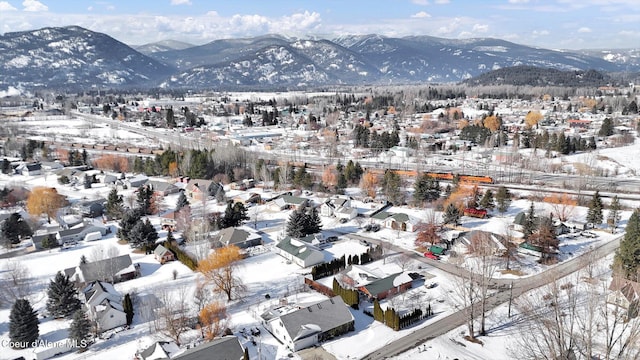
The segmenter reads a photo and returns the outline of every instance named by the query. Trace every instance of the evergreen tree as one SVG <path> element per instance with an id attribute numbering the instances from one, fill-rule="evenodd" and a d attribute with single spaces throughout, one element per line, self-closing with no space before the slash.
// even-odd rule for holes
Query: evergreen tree
<path id="1" fill-rule="evenodd" d="M 129 242 L 129 234 L 132 228 L 140 221 L 141 217 L 140 212 L 134 209 L 130 209 L 125 211 L 119 224 L 119 229 L 116 235 L 121 239 Z"/>
<path id="2" fill-rule="evenodd" d="M 58 272 L 53 280 L 51 280 L 47 291 L 48 299 L 46 305 L 48 313 L 56 318 L 66 317 L 72 314 L 81 307 L 81 303 L 77 296 L 77 291 L 73 283 L 69 280 L 68 276 L 63 274 L 62 272 Z"/>
<path id="3" fill-rule="evenodd" d="M 607 117 L 603 121 L 601 127 L 598 132 L 598 135 L 604 137 L 613 135 L 614 131 L 614 129 L 612 119 Z"/>
<path id="4" fill-rule="evenodd" d="M 123 309 L 126 315 L 126 321 L 127 325 L 131 325 L 134 316 L 134 312 L 133 305 L 131 297 L 129 293 L 126 293 L 123 299 L 123 304 L 122 302 Z"/>
<path id="5" fill-rule="evenodd" d="M 286 231 L 287 235 L 293 238 L 302 238 L 305 234 L 304 229 L 305 215 L 302 207 L 294 210 L 290 215 L 287 224 Z"/>
<path id="6" fill-rule="evenodd" d="M 322 222 L 318 212 L 317 208 L 311 207 L 306 214 L 304 230 L 304 232 L 306 235 L 319 233 L 322 228 Z"/>
<path id="7" fill-rule="evenodd" d="M 373 308 L 373 314 L 374 320 L 381 322 L 384 322 L 384 312 L 381 308 L 378 299 L 374 299 Z"/>
<path id="8" fill-rule="evenodd" d="M 529 211 L 526 215 L 523 226 L 523 239 L 528 240 L 530 236 L 534 233 L 536 224 L 535 215 L 535 210 L 533 202 L 531 202 Z"/>
<path id="9" fill-rule="evenodd" d="M 509 191 L 506 187 L 502 186 L 500 186 L 497 191 L 495 197 L 498 212 L 502 214 L 506 213 L 510 205 L 511 201 L 511 195 Z"/>
<path id="10" fill-rule="evenodd" d="M 154 247 L 155 243 L 158 239 L 158 234 L 154 226 L 150 222 L 148 218 L 144 221 L 140 220 L 134 226 L 129 233 L 129 242 L 132 248 L 141 248 L 150 249 Z"/>
<path id="11" fill-rule="evenodd" d="M 594 194 L 589 206 L 587 215 L 586 220 L 591 223 L 595 226 L 600 225 L 603 221 L 603 206 L 599 191 L 596 191 Z"/>
<path id="12" fill-rule="evenodd" d="M 388 201 L 394 204 L 401 205 L 404 201 L 404 193 L 402 189 L 402 181 L 399 175 L 394 171 L 390 170 L 386 170 L 383 177 L 381 185 L 385 196 Z"/>
<path id="13" fill-rule="evenodd" d="M 448 224 L 459 225 L 461 216 L 460 210 L 452 203 L 450 203 L 445 210 L 445 211 L 443 215 L 443 222 L 444 224 Z"/>
<path id="14" fill-rule="evenodd" d="M 607 219 L 607 223 L 611 229 L 612 233 L 615 233 L 618 224 L 621 218 L 620 214 L 621 208 L 617 194 L 612 200 L 610 205 L 608 214 Z"/>
<path id="15" fill-rule="evenodd" d="M 22 217 L 19 213 L 12 213 L 2 224 L 1 230 L 2 236 L 2 241 L 4 246 L 8 248 L 13 244 L 18 244 L 22 237 L 31 236 L 33 233 L 29 225 Z"/>
<path id="16" fill-rule="evenodd" d="M 91 323 L 83 310 L 78 310 L 73 313 L 73 315 L 69 330 L 69 339 L 75 343 L 77 347 L 86 348 L 88 345 L 88 341 L 91 335 L 90 333 L 91 329 Z"/>
<path id="17" fill-rule="evenodd" d="M 119 195 L 117 190 L 115 187 L 109 192 L 106 207 L 106 214 L 109 219 L 118 219 L 122 217 L 124 210 L 123 203 L 123 199 L 121 195 Z"/>
<path id="18" fill-rule="evenodd" d="M 614 269 L 620 269 L 622 272 L 622 276 L 633 281 L 639 281 L 638 271 L 640 267 L 640 244 L 640 209 L 635 209 L 628 221 L 625 230 L 626 231 L 624 237 L 620 242 L 620 246 L 614 258 Z"/>
<path id="19" fill-rule="evenodd" d="M 172 233 L 172 231 L 170 228 L 167 232 L 166 240 L 165 241 L 169 244 L 173 244 L 175 241 L 175 239 Z"/>
<path id="20" fill-rule="evenodd" d="M 36 311 L 32 307 L 29 301 L 25 299 L 19 299 L 13 304 L 9 318 L 9 339 L 16 344 L 16 348 L 22 348 L 31 347 L 31 343 L 38 339 L 39 335 L 39 322 Z"/>
<path id="21" fill-rule="evenodd" d="M 222 219 L 222 227 L 224 228 L 240 226 L 242 222 L 249 219 L 246 208 L 242 203 L 238 202 L 233 203 L 231 201 L 227 203 L 227 207 L 225 210 L 224 216 Z"/>
<path id="22" fill-rule="evenodd" d="M 178 211 L 184 207 L 189 205 L 189 202 L 184 192 L 182 190 L 179 195 L 175 209 L 175 211 Z"/>
<path id="23" fill-rule="evenodd" d="M 137 192 L 137 198 L 136 200 L 139 212 L 143 215 L 152 215 L 152 203 L 153 191 L 150 186 L 141 186 Z"/>
<path id="24" fill-rule="evenodd" d="M 79 265 L 83 265 L 88 263 L 86 256 L 83 254 L 80 259 Z"/>
<path id="25" fill-rule="evenodd" d="M 439 182 L 432 177 L 426 174 L 422 174 L 416 181 L 414 184 L 414 201 L 417 203 L 431 202 L 437 200 L 440 196 L 440 192 L 441 190 Z"/>
<path id="26" fill-rule="evenodd" d="M 480 207 L 488 210 L 492 210 L 495 206 L 494 198 L 493 193 L 491 189 L 487 189 L 479 202 Z"/>

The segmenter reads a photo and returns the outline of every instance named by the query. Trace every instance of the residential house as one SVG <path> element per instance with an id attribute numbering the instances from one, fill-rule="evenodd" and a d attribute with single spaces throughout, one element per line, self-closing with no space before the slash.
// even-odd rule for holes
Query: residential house
<path id="1" fill-rule="evenodd" d="M 627 310 L 628 316 L 633 318 L 637 316 L 638 307 L 640 299 L 640 283 L 629 280 L 618 276 L 614 276 L 608 288 L 610 292 L 607 296 L 607 303 Z"/>
<path id="2" fill-rule="evenodd" d="M 176 215 L 177 215 L 176 211 L 173 211 L 161 216 L 160 225 L 161 223 L 161 229 L 164 230 L 169 231 L 167 230 L 175 231 L 176 229 L 177 224 Z"/>
<path id="3" fill-rule="evenodd" d="M 498 234 L 480 230 L 473 230 L 458 235 L 453 244 L 452 250 L 459 254 L 465 254 L 469 252 L 469 249 L 473 242 L 477 242 L 491 251 L 491 253 L 497 256 L 502 256 L 507 252 L 508 240 L 504 237 Z"/>
<path id="4" fill-rule="evenodd" d="M 242 360 L 244 357 L 244 349 L 237 336 L 224 336 L 194 347 L 172 358 L 178 360 L 208 360 L 212 359 L 219 360 Z"/>
<path id="5" fill-rule="evenodd" d="M 219 231 L 212 239 L 212 247 L 222 247 L 232 245 L 234 245 L 242 249 L 244 249 L 255 246 L 262 245 L 262 236 L 253 229 L 244 225 L 236 228 L 230 227 Z"/>
<path id="6" fill-rule="evenodd" d="M 150 180 L 145 183 L 145 185 L 150 187 L 150 188 L 156 195 L 161 196 L 165 196 L 176 193 L 180 190 L 178 187 L 173 184 L 163 181 Z"/>
<path id="7" fill-rule="evenodd" d="M 281 210 L 285 210 L 293 208 L 297 208 L 301 206 L 307 206 L 309 200 L 305 198 L 295 196 L 287 194 L 283 194 L 276 198 L 271 201 L 270 206 L 271 209 L 276 211 Z"/>
<path id="8" fill-rule="evenodd" d="M 324 262 L 324 255 L 320 249 L 308 243 L 289 237 L 286 237 L 276 244 L 276 250 L 279 255 L 303 268 L 309 267 Z"/>
<path id="9" fill-rule="evenodd" d="M 350 220 L 358 216 L 357 209 L 351 207 L 351 198 L 345 196 L 337 195 L 326 200 L 320 207 L 320 215 L 328 217 L 333 216 L 339 219 L 343 219 Z"/>
<path id="10" fill-rule="evenodd" d="M 187 198 L 192 200 L 201 201 L 205 200 L 209 195 L 210 197 L 209 189 L 214 181 L 209 180 L 199 179 L 190 179 L 187 184 L 185 188 Z"/>
<path id="11" fill-rule="evenodd" d="M 163 264 L 170 261 L 174 261 L 175 259 L 175 254 L 170 250 L 166 248 L 162 245 L 157 245 L 154 251 L 154 258 L 161 264 Z"/>
<path id="12" fill-rule="evenodd" d="M 109 282 L 119 282 L 129 280 L 140 276 L 139 264 L 133 264 L 129 254 L 123 255 L 88 263 L 65 269 L 63 271 L 71 280 L 79 284 L 86 284 L 93 281 L 98 280 Z"/>
<path id="13" fill-rule="evenodd" d="M 354 317 L 339 295 L 326 300 L 301 308 L 288 305 L 279 306 L 271 309 L 261 315 L 263 325 L 268 329 L 271 334 L 288 347 L 292 351 L 296 351 L 313 346 L 319 343 L 341 335 L 354 330 Z"/>
<path id="14" fill-rule="evenodd" d="M 103 178 L 102 177 L 102 181 L 104 184 L 111 185 L 116 184 L 118 181 L 119 180 L 117 176 L 109 174 L 105 174 Z"/>
<path id="15" fill-rule="evenodd" d="M 15 172 L 22 175 L 27 176 L 32 176 L 41 175 L 42 173 L 42 167 L 40 163 L 32 163 L 28 164 L 26 163 L 22 163 L 15 168 Z"/>
<path id="16" fill-rule="evenodd" d="M 384 226 L 389 229 L 406 231 L 411 232 L 416 231 L 419 223 L 420 223 L 420 219 L 417 218 L 404 213 L 394 213 L 384 219 Z"/>
<path id="17" fill-rule="evenodd" d="M 385 264 L 378 261 L 364 265 L 358 265 L 352 264 L 342 272 L 341 285 L 350 288 L 356 289 L 371 300 L 376 299 L 381 300 L 388 297 L 404 292 L 412 287 L 414 281 L 418 278 L 417 274 L 402 270 L 400 266 L 394 263 Z"/>
<path id="18" fill-rule="evenodd" d="M 76 202 L 78 203 L 73 204 L 72 208 L 79 214 L 85 217 L 95 218 L 103 215 L 105 208 L 106 199 L 98 199 L 94 200 L 83 200 Z"/>
<path id="19" fill-rule="evenodd" d="M 122 297 L 111 284 L 99 281 L 91 281 L 81 292 L 80 297 L 85 303 L 89 319 L 95 323 L 97 331 L 101 332 L 112 329 L 117 327 L 126 325 L 126 314 L 123 309 L 121 301 Z"/>
<path id="20" fill-rule="evenodd" d="M 46 171 L 59 170 L 65 167 L 60 163 L 58 162 L 53 161 L 55 162 L 41 162 L 41 164 L 42 170 Z"/>
<path id="21" fill-rule="evenodd" d="M 145 184 L 146 184 L 149 179 L 146 175 L 138 174 L 125 180 L 125 186 L 126 184 L 128 188 L 137 188 Z"/>
<path id="22" fill-rule="evenodd" d="M 100 232 L 104 237 L 108 232 L 108 228 L 103 226 L 99 226 L 94 223 L 87 223 L 83 222 L 82 225 L 77 226 L 69 229 L 65 229 L 59 230 L 56 234 L 56 238 L 60 246 L 65 243 L 78 242 L 83 240 L 87 234 L 94 232 Z"/>
<path id="23" fill-rule="evenodd" d="M 159 360 L 170 359 L 176 356 L 173 355 L 180 353 L 182 351 L 176 343 L 172 341 L 157 341 L 145 349 L 140 350 L 135 354 L 134 359 L 137 360 Z"/>

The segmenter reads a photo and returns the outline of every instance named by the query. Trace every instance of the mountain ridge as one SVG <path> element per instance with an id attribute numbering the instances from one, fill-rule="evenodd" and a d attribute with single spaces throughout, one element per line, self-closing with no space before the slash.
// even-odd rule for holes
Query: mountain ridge
<path id="1" fill-rule="evenodd" d="M 376 34 L 358 35 L 342 35 L 333 39 L 311 38 L 290 38 L 275 34 L 247 38 L 221 39 L 197 46 L 176 42 L 155 43 L 138 46 L 138 50 L 107 35 L 73 25 L 72 26 L 7 33 L 0 37 L 0 87 L 17 86 L 32 88 L 142 87 L 213 89 L 295 89 L 334 85 L 360 85 L 459 82 L 492 70 L 515 66 L 533 66 L 568 71 L 584 71 L 592 69 L 603 72 L 640 71 L 639 50 L 631 50 L 624 54 L 609 50 L 598 52 L 569 52 L 530 47 L 494 38 L 447 39 L 425 35 L 401 37 L 390 37 Z"/>

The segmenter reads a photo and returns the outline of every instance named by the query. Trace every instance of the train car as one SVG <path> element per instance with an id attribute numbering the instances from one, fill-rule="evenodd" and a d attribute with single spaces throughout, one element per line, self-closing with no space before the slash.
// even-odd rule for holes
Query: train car
<path id="1" fill-rule="evenodd" d="M 493 179 L 489 176 L 482 176 L 464 175 L 460 175 L 460 178 L 459 176 L 461 182 L 470 183 L 493 183 Z"/>

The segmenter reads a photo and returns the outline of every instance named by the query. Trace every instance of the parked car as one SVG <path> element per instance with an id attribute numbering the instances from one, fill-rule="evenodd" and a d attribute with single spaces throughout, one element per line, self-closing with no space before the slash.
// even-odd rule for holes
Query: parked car
<path id="1" fill-rule="evenodd" d="M 373 224 L 371 227 L 371 231 L 376 232 L 380 230 L 380 225 L 378 224 Z"/>
<path id="2" fill-rule="evenodd" d="M 329 236 L 328 238 L 327 236 L 327 241 L 330 242 L 334 242 L 338 241 L 339 238 L 336 236 Z"/>
<path id="3" fill-rule="evenodd" d="M 429 251 L 427 252 L 425 252 L 424 255 L 426 257 L 433 260 L 439 260 L 439 257 L 431 252 Z"/>

